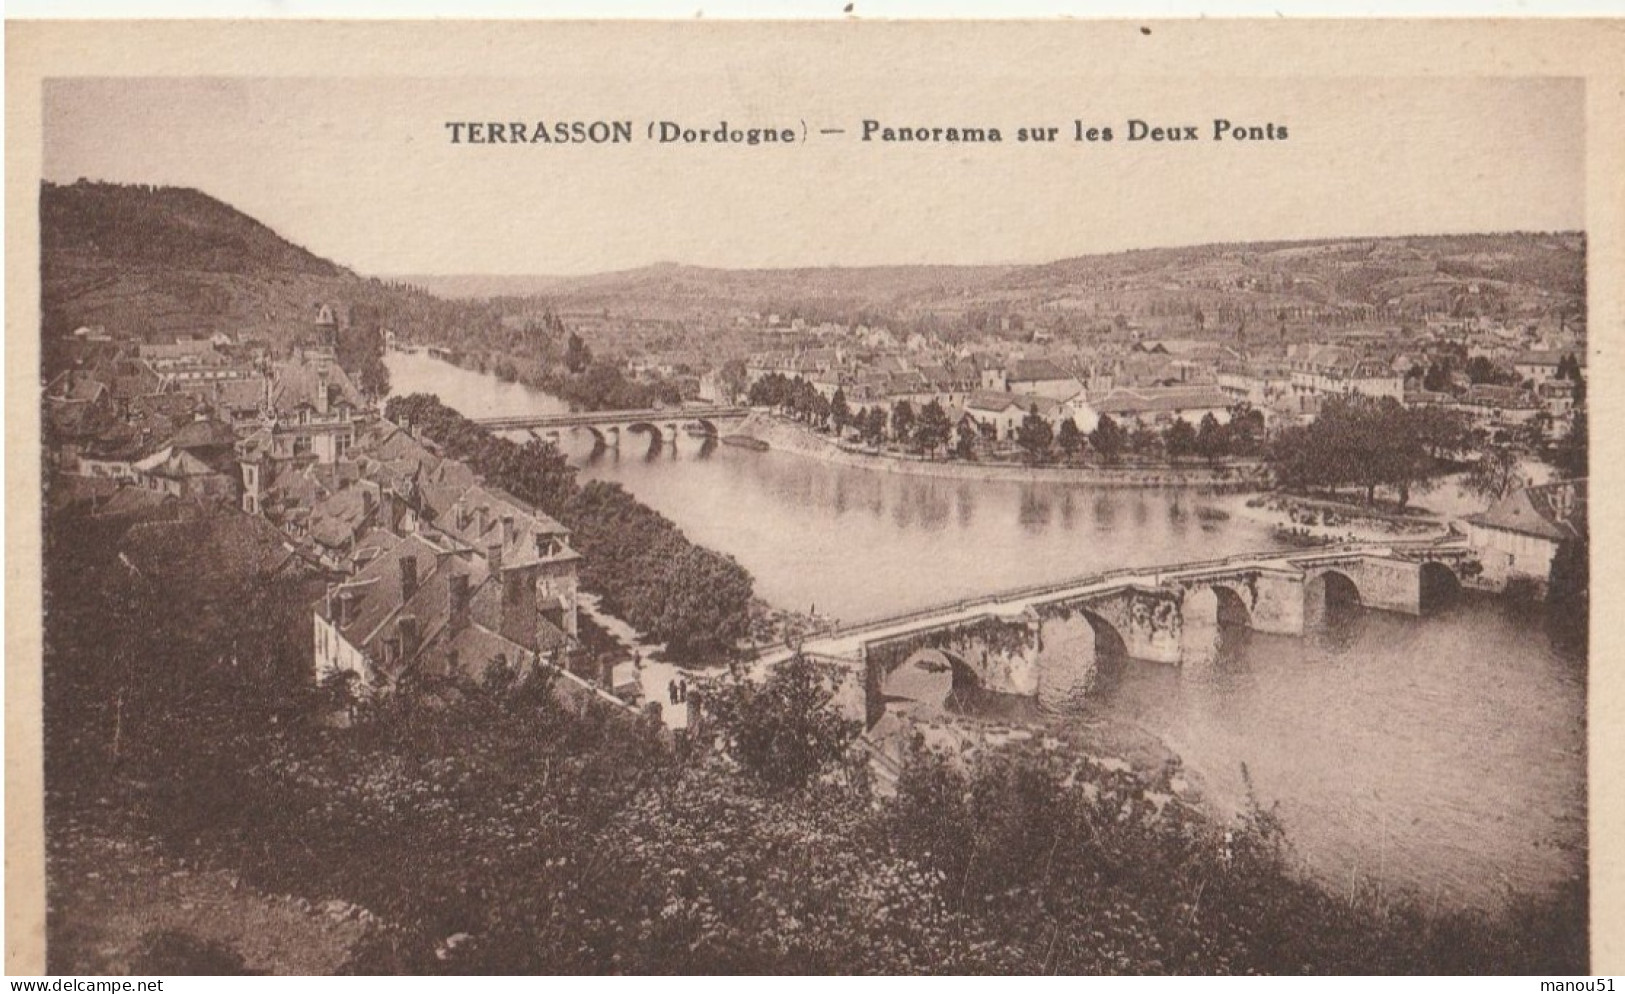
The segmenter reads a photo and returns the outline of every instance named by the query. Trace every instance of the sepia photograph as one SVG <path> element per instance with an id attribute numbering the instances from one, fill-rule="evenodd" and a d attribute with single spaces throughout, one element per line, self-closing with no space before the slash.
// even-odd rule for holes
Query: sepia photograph
<path id="1" fill-rule="evenodd" d="M 1599 194 L 1598 147 L 1616 142 L 1620 99 L 1588 77 L 1622 39 L 1606 30 L 1564 70 L 1562 33 L 1535 36 L 1517 70 L 1428 62 L 1473 25 L 1347 35 L 1350 61 L 1331 69 L 1339 25 L 984 24 L 367 26 L 35 25 L 7 42 L 30 76 L 31 133 L 8 129 L 10 286 L 8 741 L 33 728 L 38 770 L 8 763 L 8 802 L 34 784 L 42 969 L 53 975 L 1474 974 L 1570 977 L 1594 970 L 1594 746 L 1588 413 L 1602 384 L 1597 245 L 1619 256 L 1618 189 Z M 122 47 L 129 59 L 98 72 L 94 45 Z M 8 803 L 8 865 L 23 839 Z M 8 871 L 8 921 L 25 910 Z"/>

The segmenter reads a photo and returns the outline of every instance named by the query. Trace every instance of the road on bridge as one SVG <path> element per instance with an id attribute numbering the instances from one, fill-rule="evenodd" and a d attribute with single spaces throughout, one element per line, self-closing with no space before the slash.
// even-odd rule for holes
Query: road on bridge
<path id="1" fill-rule="evenodd" d="M 539 429 L 628 425 L 647 422 L 742 420 L 750 414 L 750 409 L 725 406 L 647 409 L 483 417 L 470 420 L 483 427 L 500 430 L 535 428 Z"/>

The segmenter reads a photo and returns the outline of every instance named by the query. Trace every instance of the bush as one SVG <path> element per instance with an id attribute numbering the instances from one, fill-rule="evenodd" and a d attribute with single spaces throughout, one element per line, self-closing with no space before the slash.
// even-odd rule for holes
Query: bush
<path id="1" fill-rule="evenodd" d="M 762 684 L 744 678 L 713 684 L 706 692 L 707 716 L 714 722 L 725 749 L 743 768 L 774 791 L 800 789 L 840 759 L 862 731 L 862 722 L 845 719 L 832 705 L 836 673 L 799 655 L 777 667 Z"/>
<path id="2" fill-rule="evenodd" d="M 175 930 L 159 930 L 144 935 L 130 965 L 131 973 L 148 975 L 229 976 L 257 975 L 261 972 L 248 969 L 241 954 L 217 940 L 202 939 L 187 932 Z"/>

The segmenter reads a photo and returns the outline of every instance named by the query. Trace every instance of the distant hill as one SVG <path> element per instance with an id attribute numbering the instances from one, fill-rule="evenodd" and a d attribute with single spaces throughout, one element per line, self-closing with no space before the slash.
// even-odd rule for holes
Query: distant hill
<path id="1" fill-rule="evenodd" d="M 43 332 L 51 342 L 86 324 L 149 340 L 214 333 L 257 336 L 284 348 L 309 334 L 317 305 L 335 303 L 358 323 L 395 330 L 405 338 L 513 354 L 550 355 L 535 339 L 548 311 L 601 336 L 642 321 L 649 339 L 622 343 L 643 348 L 708 348 L 707 334 L 754 314 L 821 320 L 879 322 L 946 335 L 1046 325 L 1072 333 L 1125 319 L 1155 335 L 1286 322 L 1405 321 L 1435 313 L 1519 315 L 1584 314 L 1585 240 L 1579 233 L 1524 233 L 1341 239 L 1167 248 L 1077 257 L 1039 265 L 839 267 L 728 271 L 670 263 L 592 276 L 427 276 L 369 279 L 314 254 L 232 207 L 196 190 L 83 182 L 41 189 Z"/>
<path id="2" fill-rule="evenodd" d="M 1398 315 L 1471 310 L 1526 314 L 1583 304 L 1585 241 L 1579 233 L 1508 233 L 1344 239 L 1194 246 L 1083 256 L 1037 265 L 845 267 L 757 270 L 728 270 L 669 264 L 589 276 L 409 276 L 401 279 L 451 297 L 541 297 L 560 312 L 610 311 L 621 315 L 678 320 L 719 312 L 774 311 L 842 320 L 864 313 L 892 321 L 932 314 L 951 321 L 979 312 L 1042 315 L 1125 313 L 1135 318 L 1204 311 L 1211 315 L 1265 315 L 1346 310 Z"/>
<path id="3" fill-rule="evenodd" d="M 1014 269 L 1006 266 L 901 266 L 770 269 L 720 269 L 671 263 L 661 263 L 636 269 L 580 276 L 473 275 L 410 275 L 395 278 L 449 298 L 555 296 L 576 302 L 606 298 L 674 297 L 682 299 L 753 300 L 792 295 L 818 295 L 870 305 L 937 293 L 950 294 L 987 285 Z"/>

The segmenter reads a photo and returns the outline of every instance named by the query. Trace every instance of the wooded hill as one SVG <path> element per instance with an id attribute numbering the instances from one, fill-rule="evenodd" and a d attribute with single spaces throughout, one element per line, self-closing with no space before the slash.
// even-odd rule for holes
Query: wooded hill
<path id="1" fill-rule="evenodd" d="M 41 191 L 42 327 L 49 370 L 54 344 L 83 325 L 100 326 L 117 335 L 152 341 L 225 332 L 236 338 L 258 338 L 281 351 L 310 334 L 317 304 L 335 303 L 354 323 L 410 331 L 426 337 L 454 337 L 459 330 L 495 326 L 496 316 L 476 302 L 447 302 L 408 285 L 366 278 L 290 242 L 265 225 L 222 202 L 196 190 L 80 181 L 71 185 L 44 184 Z"/>
<path id="2" fill-rule="evenodd" d="M 1254 320 L 1342 311 L 1396 321 L 1432 313 L 1536 315 L 1558 310 L 1580 313 L 1585 290 L 1583 234 L 1505 233 L 1208 245 L 1083 256 L 1039 265 L 840 267 L 767 270 L 723 270 L 665 263 L 622 272 L 579 277 L 477 276 L 412 276 L 403 279 L 447 296 L 543 297 L 559 312 L 608 310 L 640 317 L 678 319 L 711 313 L 772 312 L 809 319 L 906 321 L 930 314 L 951 325 L 1009 313 L 1033 317 L 1092 316 L 1166 317 L 1205 311 L 1208 317 L 1249 314 Z"/>

